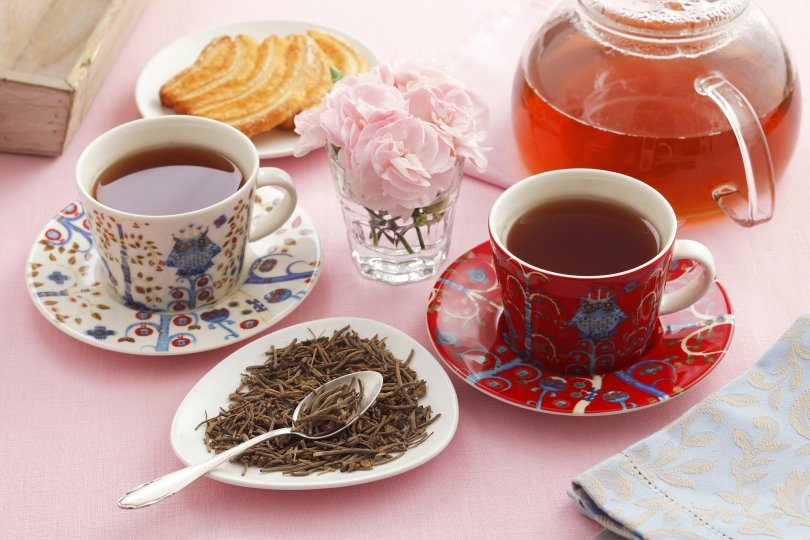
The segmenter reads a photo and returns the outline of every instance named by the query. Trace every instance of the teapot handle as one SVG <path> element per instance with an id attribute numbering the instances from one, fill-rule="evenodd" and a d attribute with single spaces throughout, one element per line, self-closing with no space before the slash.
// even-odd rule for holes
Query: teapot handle
<path id="1" fill-rule="evenodd" d="M 739 224 L 749 227 L 770 220 L 773 214 L 774 204 L 774 171 L 770 152 L 765 134 L 753 107 L 746 97 L 732 84 L 719 74 L 714 73 L 696 78 L 694 85 L 697 92 L 710 98 L 722 111 L 728 120 L 739 145 L 745 172 L 745 186 L 737 186 L 730 183 L 725 183 L 715 188 L 712 193 L 714 200 L 726 214 Z"/>

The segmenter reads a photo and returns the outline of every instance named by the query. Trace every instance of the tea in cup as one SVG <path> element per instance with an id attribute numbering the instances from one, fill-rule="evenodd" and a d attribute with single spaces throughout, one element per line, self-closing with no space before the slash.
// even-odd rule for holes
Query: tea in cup
<path id="1" fill-rule="evenodd" d="M 642 356 L 657 328 L 659 315 L 678 311 L 695 303 L 707 292 L 715 277 L 713 256 L 705 246 L 692 240 L 676 240 L 677 222 L 674 211 L 665 198 L 645 183 L 621 174 L 596 169 L 565 169 L 538 174 L 520 181 L 502 193 L 492 207 L 488 221 L 494 264 L 503 299 L 506 339 L 516 353 L 549 369 L 571 375 L 600 374 L 626 367 Z M 673 259 L 691 259 L 703 267 L 703 272 L 679 290 L 665 293 L 666 276 Z"/>
<path id="2" fill-rule="evenodd" d="M 125 305 L 136 309 L 177 312 L 191 310 L 220 300 L 238 286 L 248 243 L 264 237 L 278 229 L 294 211 L 297 199 L 296 191 L 288 174 L 277 168 L 259 167 L 259 158 L 253 143 L 241 132 L 221 122 L 190 116 L 167 116 L 137 120 L 117 127 L 101 135 L 84 150 L 77 163 L 76 178 L 80 199 L 87 212 L 94 241 L 110 285 Z M 251 218 L 255 191 L 265 185 L 283 190 L 284 195 L 272 211 L 253 222 Z"/>

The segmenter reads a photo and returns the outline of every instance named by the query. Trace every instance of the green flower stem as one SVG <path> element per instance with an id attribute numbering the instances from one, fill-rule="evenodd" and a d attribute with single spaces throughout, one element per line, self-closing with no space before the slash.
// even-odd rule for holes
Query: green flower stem
<path id="1" fill-rule="evenodd" d="M 395 245 L 397 244 L 398 240 L 394 237 L 390 235 L 386 228 L 392 228 L 393 220 L 390 226 L 382 213 L 379 214 L 367 208 L 366 209 L 371 218 L 369 222 L 370 228 L 370 238 L 374 247 L 379 247 L 380 235 L 384 237 L 390 242 Z"/>
<path id="2" fill-rule="evenodd" d="M 416 252 L 404 235 L 413 228 L 421 249 L 426 249 L 426 245 L 422 227 L 427 227 L 428 233 L 433 225 L 440 223 L 444 216 L 443 210 L 449 205 L 449 198 L 445 197 L 427 207 L 415 209 L 410 216 L 412 223 L 408 225 L 403 225 L 398 222 L 399 218 L 389 215 L 385 210 L 377 211 L 365 208 L 369 216 L 370 237 L 374 247 L 379 247 L 380 239 L 385 238 L 395 247 L 401 245 L 410 255 Z"/>
<path id="3" fill-rule="evenodd" d="M 382 234 L 387 240 L 396 246 L 398 241 L 397 241 L 396 237 L 390 235 L 387 231 L 383 230 L 378 230 L 378 234 Z"/>
<path id="4" fill-rule="evenodd" d="M 425 243 L 422 234 L 420 226 L 415 226 L 415 231 L 419 241 L 420 247 L 421 249 L 425 249 Z"/>
<path id="5" fill-rule="evenodd" d="M 449 197 L 445 196 L 440 199 L 434 203 L 426 207 L 417 210 L 424 214 L 434 214 L 438 213 L 448 206 L 449 202 Z"/>
<path id="6" fill-rule="evenodd" d="M 414 254 L 414 250 L 413 249 L 402 234 L 396 231 L 395 235 L 403 245 L 403 246 L 409 254 Z"/>

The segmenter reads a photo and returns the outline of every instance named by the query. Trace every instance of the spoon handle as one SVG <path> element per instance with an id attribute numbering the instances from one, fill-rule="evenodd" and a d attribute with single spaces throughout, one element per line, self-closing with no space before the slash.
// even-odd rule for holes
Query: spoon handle
<path id="1" fill-rule="evenodd" d="M 246 450 L 264 441 L 274 437 L 291 433 L 291 428 L 285 427 L 268 432 L 244 442 L 201 463 L 188 466 L 135 487 L 118 500 L 118 507 L 126 509 L 133 509 L 142 508 L 158 502 L 179 491 L 201 476 L 225 462 L 237 456 Z"/>

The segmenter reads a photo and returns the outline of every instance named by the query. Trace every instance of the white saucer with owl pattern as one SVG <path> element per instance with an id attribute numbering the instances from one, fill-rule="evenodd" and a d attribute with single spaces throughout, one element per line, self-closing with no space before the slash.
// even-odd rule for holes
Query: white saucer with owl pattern
<path id="1" fill-rule="evenodd" d="M 158 356 L 187 354 L 223 347 L 257 335 L 280 321 L 295 309 L 314 287 L 319 274 L 322 250 L 319 236 L 310 218 L 299 206 L 287 222 L 273 234 L 250 244 L 241 286 L 217 303 L 189 311 L 167 312 L 138 311 L 125 306 L 106 284 L 84 209 L 79 201 L 74 201 L 55 215 L 39 234 L 29 254 L 26 266 L 26 285 L 35 305 L 48 321 L 70 336 L 96 347 L 123 353 Z M 268 210 L 272 204 L 256 201 L 254 219 Z"/>

